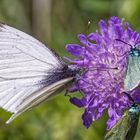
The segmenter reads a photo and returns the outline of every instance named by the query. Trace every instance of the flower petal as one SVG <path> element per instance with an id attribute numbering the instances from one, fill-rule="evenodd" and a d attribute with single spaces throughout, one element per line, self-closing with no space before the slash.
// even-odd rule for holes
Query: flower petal
<path id="1" fill-rule="evenodd" d="M 82 34 L 78 34 L 78 38 L 80 42 L 81 42 L 83 46 L 86 46 L 87 44 L 87 37 L 86 36 Z"/>
<path id="2" fill-rule="evenodd" d="M 70 100 L 70 102 L 80 108 L 84 106 L 81 101 L 81 100 L 75 97 L 71 97 Z"/>
<path id="3" fill-rule="evenodd" d="M 87 127 L 85 128 L 89 128 L 92 123 L 93 119 L 92 121 L 92 113 L 91 113 L 87 111 L 86 110 L 82 116 L 83 124 Z"/>
<path id="4" fill-rule="evenodd" d="M 84 51 L 84 50 L 80 45 L 74 44 L 70 44 L 66 45 L 66 50 L 74 56 L 78 56 L 82 54 Z"/>
<path id="5" fill-rule="evenodd" d="M 101 35 L 104 37 L 109 37 L 108 33 L 108 29 L 107 25 L 104 20 L 100 20 L 100 23 L 99 21 L 98 25 L 100 29 Z"/>

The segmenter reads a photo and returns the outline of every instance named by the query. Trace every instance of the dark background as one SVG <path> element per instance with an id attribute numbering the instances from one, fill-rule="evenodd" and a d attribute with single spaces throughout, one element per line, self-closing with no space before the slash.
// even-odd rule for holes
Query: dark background
<path id="1" fill-rule="evenodd" d="M 41 41 L 47 44 L 51 48 L 52 48 L 61 56 L 69 56 L 65 49 L 65 45 L 69 43 L 78 43 L 77 34 L 82 33 L 86 34 L 89 32 L 96 31 L 98 23 L 100 19 L 108 20 L 110 16 L 114 15 L 124 19 L 130 23 L 131 27 L 139 32 L 140 30 L 140 0 L 0 0 L 0 21 L 8 24 L 17 28 L 34 36 Z M 105 133 L 107 115 L 103 115 L 99 121 L 94 122 L 92 126 L 87 130 L 82 124 L 81 116 L 83 112 L 83 109 L 79 109 L 69 103 L 68 98 L 64 97 L 64 93 L 63 93 L 53 99 L 35 108 L 30 111 L 26 112 L 20 116 L 9 125 L 5 125 L 5 121 L 10 117 L 10 113 L 8 113 L 0 109 L 0 140 L 66 140 L 102 140 Z M 139 140 L 140 134 L 139 135 L 140 127 L 138 130 L 135 140 Z M 87 24 L 90 19 L 91 23 L 91 28 L 88 30 Z"/>

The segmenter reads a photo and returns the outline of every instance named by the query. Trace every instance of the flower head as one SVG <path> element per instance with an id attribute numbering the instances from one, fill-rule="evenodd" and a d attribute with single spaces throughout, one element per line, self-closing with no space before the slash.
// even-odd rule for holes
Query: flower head
<path id="1" fill-rule="evenodd" d="M 140 35 L 132 30 L 127 22 L 125 23 L 117 17 L 111 17 L 108 22 L 108 25 L 103 19 L 99 23 L 99 31 L 91 33 L 86 36 L 82 34 L 78 34 L 78 38 L 81 44 L 82 45 L 74 44 L 70 44 L 66 45 L 66 50 L 75 57 L 73 61 L 72 59 L 66 58 L 69 62 L 71 62 L 73 66 L 78 68 L 83 69 L 83 73 L 79 76 L 77 76 L 75 84 L 70 88 L 70 92 L 78 90 L 83 92 L 82 100 L 73 96 L 69 101 L 79 107 L 84 107 L 85 111 L 83 115 L 82 114 L 83 124 L 88 128 L 93 121 L 99 119 L 105 109 L 108 109 L 109 120 L 107 122 L 108 129 L 112 128 L 120 118 L 122 116 L 123 110 L 128 108 L 132 104 L 128 98 L 124 93 L 124 79 L 126 74 L 128 57 L 129 53 L 131 49 L 130 45 L 126 45 L 128 44 L 135 45 L 140 39 Z M 128 43 L 123 43 L 123 42 L 118 40 L 122 40 Z M 135 94 L 135 91 L 129 93 L 130 93 Z"/>

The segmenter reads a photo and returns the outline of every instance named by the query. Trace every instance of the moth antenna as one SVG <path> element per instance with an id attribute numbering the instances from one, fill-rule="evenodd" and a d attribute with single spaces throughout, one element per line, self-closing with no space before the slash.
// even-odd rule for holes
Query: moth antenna
<path id="1" fill-rule="evenodd" d="M 133 47 L 131 44 L 130 44 L 120 39 L 116 39 L 114 40 L 119 41 L 131 47 L 130 48 L 132 51 Z M 127 54 L 129 52 L 125 52 L 124 54 L 119 57 L 121 57 Z M 119 56 L 119 55 L 118 54 L 118 56 Z"/>
<path id="2" fill-rule="evenodd" d="M 131 102 L 132 101 L 134 103 L 135 103 L 134 99 L 126 92 L 122 92 L 126 95 L 127 95 L 127 96 Z"/>
<path id="3" fill-rule="evenodd" d="M 136 46 L 139 42 L 140 44 L 140 41 L 136 42 L 137 43 L 133 46 Z"/>
<path id="4" fill-rule="evenodd" d="M 117 41 L 119 41 L 125 44 L 130 46 L 132 48 L 134 47 L 130 44 L 124 41 L 119 39 L 114 39 Z"/>
<path id="5" fill-rule="evenodd" d="M 119 41 L 125 44 L 130 46 L 132 50 L 133 46 L 132 45 L 122 40 L 118 39 L 115 40 L 118 41 Z M 135 43 L 134 48 L 139 42 L 140 44 L 140 39 L 139 41 Z"/>

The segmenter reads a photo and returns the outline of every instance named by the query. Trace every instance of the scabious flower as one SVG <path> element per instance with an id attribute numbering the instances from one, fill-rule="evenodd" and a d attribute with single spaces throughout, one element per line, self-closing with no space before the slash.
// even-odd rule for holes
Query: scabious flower
<path id="1" fill-rule="evenodd" d="M 99 23 L 99 31 L 91 33 L 86 36 L 82 34 L 78 34 L 78 38 L 81 44 L 82 45 L 74 44 L 70 44 L 66 45 L 67 51 L 75 57 L 74 59 L 66 58 L 69 62 L 71 62 L 74 67 L 77 67 L 84 71 L 78 76 L 77 76 L 74 84 L 69 90 L 72 92 L 77 90 L 83 92 L 82 98 L 74 97 L 70 98 L 70 102 L 79 107 L 84 107 L 85 111 L 82 116 L 83 123 L 88 129 L 93 121 L 97 120 L 101 117 L 104 110 L 107 109 L 109 118 L 107 122 L 107 128 L 109 129 L 113 127 L 122 115 L 123 111 L 131 106 L 130 100 L 128 98 L 124 93 L 124 79 L 126 74 L 128 57 L 130 50 L 130 46 L 118 40 L 121 40 L 129 44 L 134 45 L 140 40 L 140 35 L 132 30 L 127 22 L 125 22 L 114 16 L 109 19 L 107 24 L 103 19 Z M 136 95 L 135 98 L 136 100 L 138 95 L 134 94 L 139 92 L 130 91 L 131 96 Z"/>

